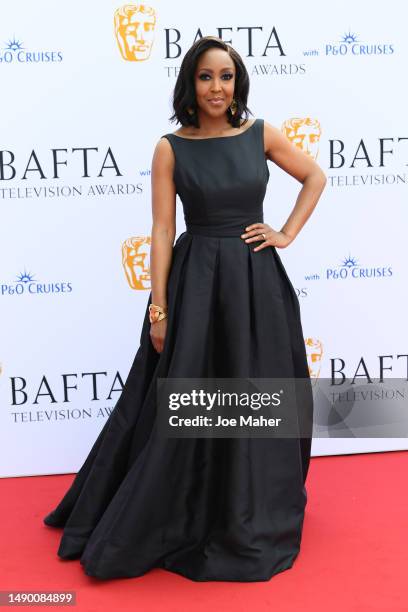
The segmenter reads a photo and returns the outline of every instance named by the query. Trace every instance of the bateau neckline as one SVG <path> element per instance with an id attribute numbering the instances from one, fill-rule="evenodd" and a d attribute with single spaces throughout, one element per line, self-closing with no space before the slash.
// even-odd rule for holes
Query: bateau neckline
<path id="1" fill-rule="evenodd" d="M 236 134 L 232 136 L 218 136 L 214 137 L 198 138 L 187 138 L 173 133 L 169 133 L 173 136 L 182 140 L 193 141 L 202 141 L 211 140 L 228 139 L 238 137 L 243 135 L 249 131 L 251 130 L 251 129 L 255 124 L 257 120 L 257 117 L 250 126 L 246 129 L 238 134 Z"/>

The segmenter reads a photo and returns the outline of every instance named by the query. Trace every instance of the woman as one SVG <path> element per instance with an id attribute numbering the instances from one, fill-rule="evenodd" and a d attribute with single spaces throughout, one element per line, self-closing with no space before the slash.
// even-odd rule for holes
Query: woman
<path id="1" fill-rule="evenodd" d="M 174 116 L 183 126 L 175 132 L 166 134 L 156 144 L 152 166 L 152 197 L 153 219 L 151 253 L 152 290 L 147 305 L 138 349 L 120 398 L 72 484 L 57 508 L 43 519 L 46 525 L 64 528 L 58 554 L 63 559 L 79 559 L 86 573 L 101 579 L 138 576 L 157 566 L 196 580 L 261 581 L 291 567 L 299 551 L 306 499 L 305 483 L 310 457 L 310 437 L 294 438 L 209 437 L 175 438 L 158 436 L 156 391 L 158 378 L 308 378 L 308 371 L 298 298 L 275 249 L 290 246 L 312 212 L 327 182 L 320 166 L 290 143 L 276 128 L 261 119 L 248 120 L 249 77 L 239 54 L 217 37 L 204 37 L 193 45 L 183 58 L 174 93 Z M 262 205 L 269 177 L 267 158 L 303 183 L 294 209 L 279 232 L 264 222 Z M 174 244 L 176 192 L 182 199 L 186 228 Z M 310 414 L 311 406 L 304 404 L 299 411 Z"/>

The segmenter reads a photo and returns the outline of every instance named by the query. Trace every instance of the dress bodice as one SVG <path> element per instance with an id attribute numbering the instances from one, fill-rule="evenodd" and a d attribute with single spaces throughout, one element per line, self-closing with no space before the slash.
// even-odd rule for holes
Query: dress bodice
<path id="1" fill-rule="evenodd" d="M 269 177 L 269 170 L 264 152 L 263 119 L 257 118 L 246 130 L 234 136 L 193 139 L 183 137 L 170 133 L 163 135 L 170 141 L 175 157 L 174 180 L 177 192 L 182 202 L 186 227 L 197 230 L 210 228 L 212 233 L 222 232 L 223 235 L 238 235 L 248 223 L 263 222 L 263 203 Z"/>

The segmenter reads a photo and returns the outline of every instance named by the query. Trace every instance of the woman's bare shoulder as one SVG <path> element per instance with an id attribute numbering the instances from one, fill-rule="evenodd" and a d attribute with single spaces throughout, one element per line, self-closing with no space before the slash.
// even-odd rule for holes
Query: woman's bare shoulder
<path id="1" fill-rule="evenodd" d="M 172 145 L 169 138 L 165 137 L 168 135 L 162 135 L 156 143 L 153 154 L 153 164 L 156 168 L 159 167 L 162 169 L 167 168 L 171 171 L 174 167 L 175 161 L 175 156 Z"/>

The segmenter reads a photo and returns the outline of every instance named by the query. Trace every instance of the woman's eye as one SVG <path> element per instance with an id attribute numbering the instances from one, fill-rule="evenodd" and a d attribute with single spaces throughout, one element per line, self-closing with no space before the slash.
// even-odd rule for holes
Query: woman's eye
<path id="1" fill-rule="evenodd" d="M 224 73 L 226 74 L 222 75 L 222 78 L 226 80 L 229 80 L 234 77 L 232 73 Z M 200 76 L 199 74 L 199 79 L 204 80 L 208 77 L 209 78 L 211 78 L 211 76 L 207 74 L 201 74 Z"/>

